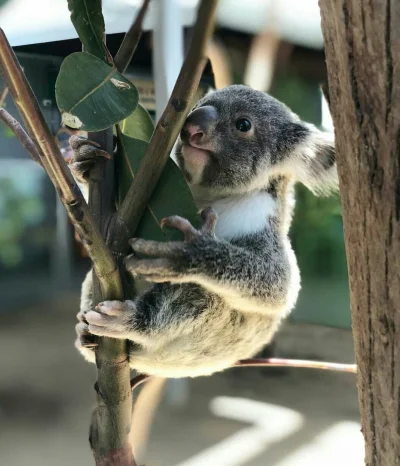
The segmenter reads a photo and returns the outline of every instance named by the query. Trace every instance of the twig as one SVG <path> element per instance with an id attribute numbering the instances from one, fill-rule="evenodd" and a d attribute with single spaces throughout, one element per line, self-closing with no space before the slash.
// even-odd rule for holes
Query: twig
<path id="1" fill-rule="evenodd" d="M 251 359 L 247 359 L 241 360 L 234 364 L 231 368 L 236 367 L 278 367 L 301 368 L 317 369 L 321 370 L 352 373 L 357 374 L 357 365 L 355 364 L 334 363 L 330 362 L 305 360 L 278 358 L 253 358 Z M 141 374 L 131 379 L 131 388 L 133 390 L 151 378 L 151 376 L 145 374 Z"/>
<path id="2" fill-rule="evenodd" d="M 9 92 L 8 88 L 9 87 L 5 86 L 1 94 L 0 99 L 0 107 L 3 107 L 4 103 Z"/>
<path id="3" fill-rule="evenodd" d="M 151 378 L 151 376 L 144 374 L 140 374 L 131 379 L 130 383 L 131 385 L 131 389 L 134 390 L 142 384 L 147 381 Z"/>
<path id="4" fill-rule="evenodd" d="M 36 146 L 30 137 L 25 131 L 19 122 L 8 113 L 4 108 L 0 107 L 0 118 L 13 132 L 22 145 L 27 151 L 34 161 L 43 166 L 41 161 L 39 152 Z"/>
<path id="5" fill-rule="evenodd" d="M 46 122 L 35 97 L 12 49 L 3 31 L 0 28 L 0 64 L 1 72 L 6 83 L 24 121 L 29 134 L 37 144 L 41 162 L 52 182 L 93 262 L 97 274 L 100 278 L 103 293 L 113 300 L 122 295 L 122 287 L 116 264 L 112 255 L 106 245 L 82 195 L 63 158 Z"/>
<path id="6" fill-rule="evenodd" d="M 349 364 L 337 363 L 318 361 L 274 358 L 269 358 L 261 359 L 255 358 L 253 359 L 246 359 L 237 362 L 233 367 L 282 367 L 303 368 L 318 369 L 330 371 L 354 373 L 358 372 L 356 364 Z"/>
<path id="7" fill-rule="evenodd" d="M 142 6 L 139 11 L 135 19 L 126 34 L 114 59 L 115 65 L 120 73 L 124 73 L 129 65 L 131 61 L 136 49 L 142 35 L 142 24 L 149 5 L 151 0 L 144 0 Z"/>
<path id="8" fill-rule="evenodd" d="M 213 31 L 213 21 L 217 0 L 202 0 L 199 9 L 191 44 L 169 101 L 156 127 L 135 177 L 123 202 L 117 214 L 117 226 L 127 229 L 131 235 L 134 233 L 142 214 L 164 168 L 170 153 L 193 102 L 207 59 L 206 54 L 207 45 Z"/>

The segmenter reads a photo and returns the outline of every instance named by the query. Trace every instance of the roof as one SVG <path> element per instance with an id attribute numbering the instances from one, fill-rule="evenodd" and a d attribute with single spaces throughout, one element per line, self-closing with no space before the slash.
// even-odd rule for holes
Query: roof
<path id="1" fill-rule="evenodd" d="M 246 33 L 256 33 L 268 28 L 272 28 L 284 39 L 299 45 L 315 48 L 322 48 L 323 43 L 320 25 L 320 17 L 318 5 L 318 0 L 248 0 L 244 2 L 236 0 L 220 0 L 217 13 L 217 24 Z M 0 23 L 13 46 L 55 41 L 78 37 L 70 21 L 67 0 L 10 0 L 0 11 Z M 105 19 L 107 33 L 125 32 L 129 26 L 142 2 L 138 0 L 103 0 L 103 11 Z M 184 27 L 193 24 L 198 0 L 168 0 L 180 2 L 181 23 Z M 157 2 L 153 1 L 150 5 L 149 11 L 144 22 L 144 29 L 149 30 L 153 29 L 157 16 Z"/>

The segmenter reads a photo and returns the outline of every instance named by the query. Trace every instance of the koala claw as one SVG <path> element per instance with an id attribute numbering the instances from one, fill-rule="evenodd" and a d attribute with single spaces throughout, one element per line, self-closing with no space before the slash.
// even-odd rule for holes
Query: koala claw
<path id="1" fill-rule="evenodd" d="M 216 212 L 210 207 L 203 209 L 200 214 L 203 221 L 201 229 L 202 234 L 206 233 L 214 235 L 215 231 L 215 227 L 218 219 L 218 216 Z"/>
<path id="2" fill-rule="evenodd" d="M 183 233 L 185 241 L 189 241 L 193 239 L 196 235 L 197 231 L 191 224 L 188 220 L 179 216 L 170 216 L 161 220 L 160 225 L 163 230 L 166 227 L 171 229 L 174 228 L 178 230 Z"/>
<path id="3" fill-rule="evenodd" d="M 129 324 L 132 310 L 127 308 L 124 302 L 117 301 L 104 301 L 96 306 L 95 311 L 89 311 L 85 316 L 88 323 L 88 329 L 91 334 L 108 337 L 125 339 L 129 338 L 130 328 Z"/>
<path id="4" fill-rule="evenodd" d="M 85 182 L 88 178 L 89 174 L 95 163 L 97 158 L 102 158 L 109 159 L 112 157 L 107 152 L 100 149 L 100 145 L 93 141 L 76 136 L 71 136 L 70 141 L 70 145 L 74 152 L 74 154 L 69 165 L 71 170 L 78 179 Z"/>
<path id="5" fill-rule="evenodd" d="M 160 223 L 162 228 L 166 227 L 169 228 L 174 228 L 180 231 L 184 234 L 184 241 L 190 241 L 203 234 L 209 234 L 214 235 L 215 227 L 218 217 L 215 211 L 211 207 L 201 210 L 202 225 L 200 230 L 196 230 L 187 219 L 183 218 L 179 216 L 172 216 L 162 219 Z"/>
<path id="6" fill-rule="evenodd" d="M 76 326 L 76 332 L 78 337 L 79 343 L 82 347 L 90 349 L 97 347 L 98 345 L 96 341 L 96 337 L 89 332 L 89 327 L 87 323 L 83 322 L 79 322 Z"/>

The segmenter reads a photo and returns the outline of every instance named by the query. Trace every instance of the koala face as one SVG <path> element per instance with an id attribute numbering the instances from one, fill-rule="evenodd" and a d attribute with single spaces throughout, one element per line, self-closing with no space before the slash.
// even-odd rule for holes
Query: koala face
<path id="1" fill-rule="evenodd" d="M 245 188 L 253 183 L 259 178 L 273 172 L 280 165 L 306 140 L 310 133 L 309 128 L 283 104 L 267 94 L 241 85 L 233 85 L 207 95 L 198 102 L 189 115 L 181 132 L 177 153 L 178 162 L 189 183 L 193 185 L 225 190 L 232 190 Z"/>

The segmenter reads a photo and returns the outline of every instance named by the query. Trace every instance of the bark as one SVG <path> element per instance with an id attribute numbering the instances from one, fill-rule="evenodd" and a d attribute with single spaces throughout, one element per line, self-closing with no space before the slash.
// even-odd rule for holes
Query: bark
<path id="1" fill-rule="evenodd" d="M 349 276 L 354 339 L 358 370 L 358 384 L 362 429 L 365 438 L 366 464 L 372 466 L 393 466 L 400 463 L 400 201 L 400 2 L 393 0 L 371 0 L 367 2 L 356 0 L 320 0 L 329 82 L 330 105 L 335 127 L 337 155 Z"/>
<path id="2" fill-rule="evenodd" d="M 96 354 L 96 363 L 98 371 L 98 376 L 96 385 L 97 399 L 97 405 L 93 414 L 90 432 L 90 442 L 97 466 L 136 466 L 129 434 L 131 426 L 132 394 L 130 386 L 130 371 L 126 341 L 107 338 L 99 338 Z M 104 238 L 107 239 L 109 222 L 115 211 L 115 191 L 114 158 L 110 160 L 99 160 L 95 170 L 91 171 L 89 183 L 89 207 L 95 221 Z M 102 293 L 99 278 L 93 271 L 93 306 L 102 301 L 111 299 L 124 300 L 124 295 L 121 287 L 118 294 L 111 295 Z M 89 133 L 89 139 L 99 143 L 102 149 L 113 154 L 113 134 L 111 128 L 97 133 Z M 119 262 L 117 253 L 116 262 Z"/>

